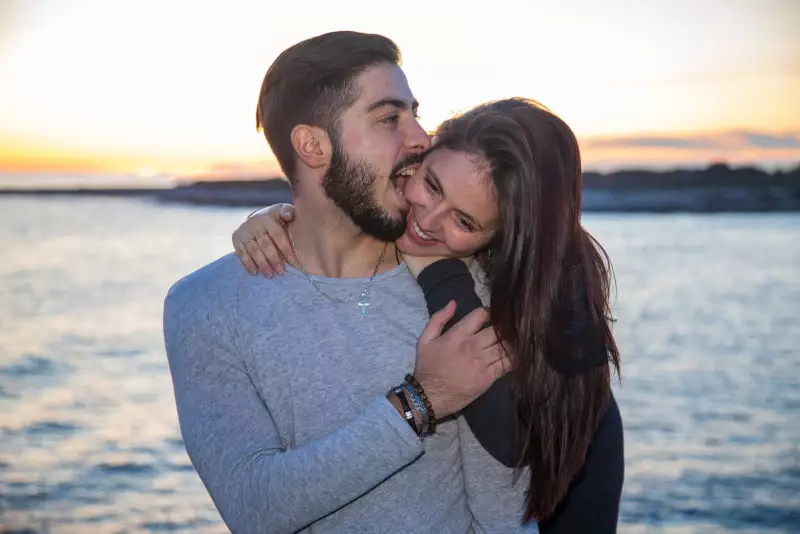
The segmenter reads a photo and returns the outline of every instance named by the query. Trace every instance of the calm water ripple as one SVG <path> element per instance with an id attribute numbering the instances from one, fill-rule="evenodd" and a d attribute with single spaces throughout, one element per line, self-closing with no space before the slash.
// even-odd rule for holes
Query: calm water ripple
<path id="1" fill-rule="evenodd" d="M 136 200 L 2 198 L 0 206 L 0 533 L 226 532 L 187 456 L 180 438 L 161 334 L 161 306 L 171 282 L 229 250 L 229 235 L 248 210 L 168 206 Z M 800 215 L 587 215 L 585 223 L 611 254 L 617 274 L 616 332 L 623 356 L 623 379 L 617 393 L 625 424 L 627 468 L 619 531 L 627 533 L 800 533 Z"/>

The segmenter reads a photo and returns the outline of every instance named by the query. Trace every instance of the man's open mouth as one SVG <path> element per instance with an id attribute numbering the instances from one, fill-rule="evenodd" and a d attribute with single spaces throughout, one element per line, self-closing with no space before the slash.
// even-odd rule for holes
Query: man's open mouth
<path id="1" fill-rule="evenodd" d="M 392 181 L 403 181 L 409 177 L 411 177 L 419 167 L 423 158 L 421 154 L 413 154 L 406 157 L 395 166 L 391 177 Z"/>
<path id="2" fill-rule="evenodd" d="M 402 168 L 392 176 L 392 182 L 395 188 L 403 200 L 406 200 L 403 192 L 406 180 L 413 176 L 419 166 L 419 163 L 412 163 L 412 164 Z"/>
<path id="3" fill-rule="evenodd" d="M 403 167 L 396 171 L 392 177 L 392 180 L 396 182 L 400 181 L 404 181 L 409 178 L 413 176 L 416 171 L 419 167 L 420 163 L 413 163 Z"/>

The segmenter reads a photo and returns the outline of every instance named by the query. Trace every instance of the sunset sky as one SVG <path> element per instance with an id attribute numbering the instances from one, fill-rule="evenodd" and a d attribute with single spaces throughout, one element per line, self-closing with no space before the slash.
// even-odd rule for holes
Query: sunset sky
<path id="1" fill-rule="evenodd" d="M 381 33 L 394 39 L 403 50 L 405 71 L 419 101 L 423 125 L 431 129 L 450 115 L 486 100 L 518 95 L 537 99 L 565 119 L 580 137 L 586 168 L 704 164 L 721 159 L 732 163 L 785 164 L 800 162 L 800 2 L 795 0 L 635 0 L 583 1 L 494 0 L 490 2 L 438 1 L 394 3 L 350 0 L 285 2 L 275 0 L 210 2 L 169 0 L 99 1 L 0 0 L 0 170 L 195 174 L 262 175 L 277 171 L 264 139 L 255 131 L 254 110 L 262 76 L 279 51 L 300 40 L 329 30 L 350 29 Z"/>

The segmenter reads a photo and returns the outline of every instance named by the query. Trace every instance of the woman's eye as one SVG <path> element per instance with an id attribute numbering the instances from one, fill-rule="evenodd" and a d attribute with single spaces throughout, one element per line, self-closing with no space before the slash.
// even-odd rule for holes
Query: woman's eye
<path id="1" fill-rule="evenodd" d="M 438 187 L 437 186 L 430 178 L 426 176 L 425 181 L 426 184 L 429 190 L 434 193 L 438 193 L 439 191 Z"/>
<path id="2" fill-rule="evenodd" d="M 460 227 L 466 231 L 470 232 L 474 232 L 474 228 L 472 224 L 467 220 L 462 217 L 457 217 L 457 223 Z"/>

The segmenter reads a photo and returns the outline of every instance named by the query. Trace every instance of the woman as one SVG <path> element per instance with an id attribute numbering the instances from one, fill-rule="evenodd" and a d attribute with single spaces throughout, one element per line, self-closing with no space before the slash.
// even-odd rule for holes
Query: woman
<path id="1" fill-rule="evenodd" d="M 541 532 L 614 532 L 623 475 L 621 420 L 611 392 L 611 372 L 619 370 L 619 355 L 610 327 L 608 259 L 601 247 L 581 226 L 581 167 L 577 140 L 566 124 L 543 107 L 522 98 L 487 103 L 442 124 L 414 175 L 406 179 L 403 191 L 410 206 L 407 232 L 396 244 L 425 293 L 429 311 L 435 312 L 451 299 L 459 301 L 456 320 L 482 304 L 466 263 L 453 258 L 474 257 L 479 281 L 488 291 L 491 321 L 500 338 L 513 347 L 513 370 L 463 411 L 465 417 L 482 446 L 506 466 L 529 467 L 530 474 L 523 521 L 539 520 Z M 291 220 L 291 208 L 278 206 L 249 219 L 233 235 L 238 256 L 251 271 L 257 266 L 268 276 L 282 271 L 280 257 L 293 258 L 282 224 Z"/>

